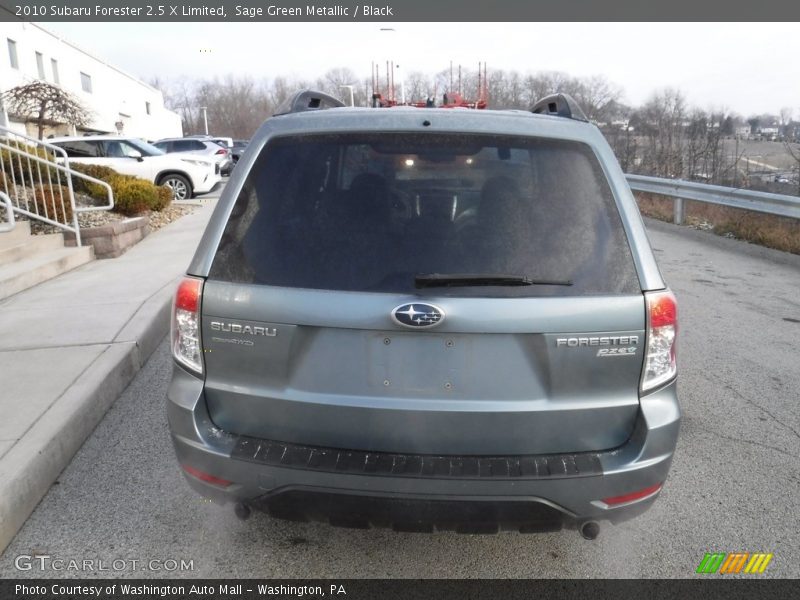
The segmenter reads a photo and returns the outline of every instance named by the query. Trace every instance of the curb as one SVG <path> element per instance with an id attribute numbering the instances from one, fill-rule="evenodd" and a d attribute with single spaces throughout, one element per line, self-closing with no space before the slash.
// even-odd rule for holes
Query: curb
<path id="1" fill-rule="evenodd" d="M 107 347 L 77 378 L 30 429 L 0 461 L 0 479 L 2 486 L 0 493 L 0 553 L 3 552 L 60 474 L 93 431 L 110 407 L 127 387 L 169 330 L 169 319 L 173 286 L 171 282 L 159 290 L 144 302 Z"/>

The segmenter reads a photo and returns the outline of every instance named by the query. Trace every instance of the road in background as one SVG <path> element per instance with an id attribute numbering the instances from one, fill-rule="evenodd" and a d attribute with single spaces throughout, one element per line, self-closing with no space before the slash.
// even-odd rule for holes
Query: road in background
<path id="1" fill-rule="evenodd" d="M 680 395 L 684 412 L 682 433 L 670 478 L 654 507 L 641 518 L 613 527 L 604 525 L 597 541 L 584 541 L 575 531 L 530 535 L 506 533 L 491 536 L 450 534 L 411 534 L 380 530 L 347 530 L 316 523 L 283 522 L 258 513 L 245 523 L 235 518 L 232 508 L 214 505 L 193 494 L 184 482 L 173 453 L 166 424 L 164 395 L 172 367 L 165 341 L 88 440 L 0 559 L 0 577 L 83 576 L 93 573 L 16 571 L 15 556 L 39 553 L 69 559 L 192 560 L 194 569 L 186 572 L 140 571 L 94 573 L 101 576 L 282 577 L 456 577 L 691 577 L 706 551 L 775 553 L 765 576 L 800 577 L 800 492 L 800 412 L 798 408 L 800 336 L 800 257 L 659 223 L 649 223 L 651 239 L 666 278 L 678 296 L 680 315 Z"/>

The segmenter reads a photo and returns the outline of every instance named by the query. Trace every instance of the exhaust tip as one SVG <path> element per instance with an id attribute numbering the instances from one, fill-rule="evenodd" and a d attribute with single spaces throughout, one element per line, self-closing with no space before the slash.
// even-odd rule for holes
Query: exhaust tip
<path id="1" fill-rule="evenodd" d="M 600 527 L 598 523 L 593 521 L 590 521 L 585 523 L 580 526 L 580 532 L 583 538 L 587 540 L 593 540 L 597 538 L 600 531 Z"/>
<path id="2" fill-rule="evenodd" d="M 246 504 L 242 502 L 237 502 L 234 507 L 234 511 L 236 516 L 241 520 L 247 520 L 251 515 L 252 511 L 250 507 Z"/>

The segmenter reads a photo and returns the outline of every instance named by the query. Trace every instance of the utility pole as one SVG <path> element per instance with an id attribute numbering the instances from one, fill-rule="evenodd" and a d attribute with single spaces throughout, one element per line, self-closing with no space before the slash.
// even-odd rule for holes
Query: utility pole
<path id="1" fill-rule="evenodd" d="M 205 135 L 209 135 L 208 123 L 207 116 L 207 107 L 203 106 L 198 108 L 203 111 L 204 126 L 205 134 Z"/>
<path id="2" fill-rule="evenodd" d="M 401 90 L 401 104 L 405 105 L 406 101 L 405 89 L 404 80 L 402 73 L 399 74 L 399 75 Z M 400 69 L 400 65 L 398 64 L 394 67 L 399 70 Z"/>
<path id="3" fill-rule="evenodd" d="M 450 80 L 449 85 L 448 92 L 452 93 L 453 89 L 453 63 L 451 59 L 450 64 Z"/>

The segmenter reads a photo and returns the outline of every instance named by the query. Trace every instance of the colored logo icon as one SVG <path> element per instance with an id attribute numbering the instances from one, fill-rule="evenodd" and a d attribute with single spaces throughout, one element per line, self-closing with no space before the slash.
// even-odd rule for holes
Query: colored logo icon
<path id="1" fill-rule="evenodd" d="M 700 564 L 697 568 L 696 573 L 701 574 L 711 574 L 715 573 L 724 574 L 734 574 L 745 573 L 750 574 L 763 573 L 766 569 L 773 557 L 773 553 L 749 553 L 745 552 L 735 553 L 729 553 L 720 552 L 716 553 L 706 553 Z"/>

